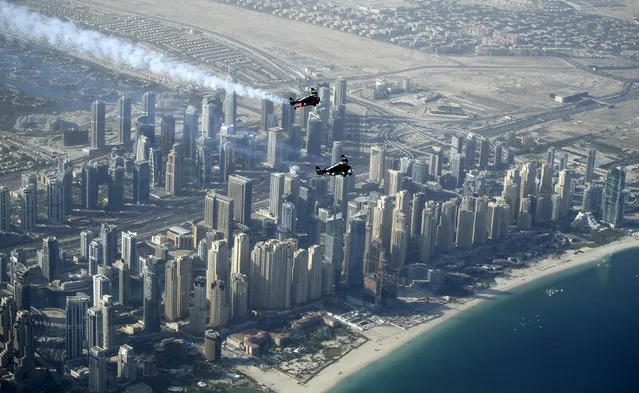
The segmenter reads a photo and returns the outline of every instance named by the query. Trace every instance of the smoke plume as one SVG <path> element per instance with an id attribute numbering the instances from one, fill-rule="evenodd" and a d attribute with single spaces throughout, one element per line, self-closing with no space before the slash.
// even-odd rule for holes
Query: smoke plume
<path id="1" fill-rule="evenodd" d="M 193 65 L 185 63 L 123 40 L 107 36 L 97 32 L 81 28 L 68 21 L 63 21 L 57 18 L 48 18 L 36 12 L 32 12 L 25 8 L 8 4 L 5 0 L 0 0 L 0 30 L 21 37 L 47 43 L 52 46 L 62 51 L 75 51 L 80 54 L 86 55 L 105 60 L 109 60 L 118 65 L 169 77 L 176 82 L 193 83 L 208 89 L 216 89 L 223 88 L 227 91 L 234 91 L 237 95 L 270 100 L 274 102 L 283 102 L 282 98 L 259 89 L 243 86 L 226 79 L 220 78 Z"/>

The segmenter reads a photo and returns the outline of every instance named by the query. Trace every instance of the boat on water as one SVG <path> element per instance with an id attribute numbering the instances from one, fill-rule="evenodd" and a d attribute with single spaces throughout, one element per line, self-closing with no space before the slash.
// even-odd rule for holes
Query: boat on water
<path id="1" fill-rule="evenodd" d="M 552 288 L 548 288 L 550 289 L 545 290 L 545 292 L 550 298 L 558 293 L 563 292 L 563 289 Z"/>

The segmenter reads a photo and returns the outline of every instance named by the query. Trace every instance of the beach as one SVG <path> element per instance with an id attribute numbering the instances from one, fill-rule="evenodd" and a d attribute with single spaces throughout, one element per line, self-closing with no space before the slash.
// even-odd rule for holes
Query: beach
<path id="1" fill-rule="evenodd" d="M 497 278 L 494 286 L 477 292 L 477 296 L 462 303 L 447 302 L 442 316 L 404 331 L 395 332 L 389 326 L 388 331 L 395 333 L 388 335 L 382 335 L 378 338 L 369 337 L 369 341 L 344 356 L 321 371 L 306 384 L 301 384 L 296 380 L 275 369 L 264 371 L 252 366 L 241 367 L 239 369 L 269 388 L 279 393 L 291 393 L 298 392 L 321 393 L 328 391 L 346 377 L 359 371 L 368 365 L 380 359 L 419 336 L 424 335 L 438 325 L 456 318 L 463 312 L 489 299 L 520 286 L 563 271 L 599 260 L 607 256 L 629 248 L 639 247 L 639 235 L 634 234 L 600 247 L 568 251 L 560 256 L 552 256 L 534 263 L 525 268 L 514 270 L 506 277 Z"/>

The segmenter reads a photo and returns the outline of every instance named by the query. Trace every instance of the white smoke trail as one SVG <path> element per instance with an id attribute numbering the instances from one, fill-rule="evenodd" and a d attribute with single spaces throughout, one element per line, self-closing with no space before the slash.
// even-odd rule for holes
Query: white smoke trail
<path id="1" fill-rule="evenodd" d="M 216 89 L 223 88 L 227 91 L 234 91 L 237 95 L 270 100 L 274 102 L 284 102 L 283 98 L 259 89 L 243 86 L 213 75 L 196 66 L 182 62 L 126 41 L 81 28 L 70 22 L 66 22 L 56 18 L 47 18 L 36 12 L 32 12 L 25 8 L 8 4 L 5 0 L 0 0 L 0 30 L 25 38 L 32 39 L 45 42 L 62 51 L 75 51 L 80 54 L 92 56 L 101 59 L 107 59 L 118 65 L 151 72 L 160 75 L 165 75 L 178 82 L 191 83 L 197 84 L 208 89 Z"/>

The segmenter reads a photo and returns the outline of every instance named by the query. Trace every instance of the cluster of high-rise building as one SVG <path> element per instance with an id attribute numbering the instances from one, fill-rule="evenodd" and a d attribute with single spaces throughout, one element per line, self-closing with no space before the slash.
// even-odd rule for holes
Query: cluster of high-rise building
<path id="1" fill-rule="evenodd" d="M 97 209 L 99 185 L 107 185 L 109 210 L 122 210 L 126 179 L 132 178 L 133 201 L 142 204 L 149 200 L 152 188 L 179 195 L 188 183 L 205 191 L 203 221 L 191 223 L 192 231 L 174 226 L 174 248 L 188 248 L 192 253 L 173 258 L 159 243 L 155 254 L 139 253 L 138 235 L 103 222 L 99 234 L 86 230 L 80 233 L 80 254 L 92 283 L 91 297 L 80 293 L 66 298 L 66 362 L 71 365 L 88 360 L 90 392 L 107 392 L 106 358 L 118 355 L 118 378 L 136 380 L 135 354 L 132 346 L 116 344 L 115 310 L 132 306 L 131 274 L 142 278 L 142 318 L 137 327 L 148 334 L 162 331 L 162 321 L 184 327 L 194 334 L 204 335 L 206 359 L 220 360 L 220 329 L 250 319 L 251 311 L 266 313 L 285 311 L 343 291 L 377 300 L 388 282 L 395 285 L 409 276 L 413 264 L 432 266 L 452 250 L 466 251 L 507 236 L 512 227 L 525 230 L 539 224 L 560 222 L 570 215 L 578 177 L 564 154 L 555 166 L 555 148 L 550 148 L 545 162 L 516 165 L 513 151 L 501 143 L 473 135 L 453 136 L 447 158 L 443 149 L 435 146 L 429 158 L 398 158 L 388 154 L 385 145 L 371 145 L 367 188 L 375 191 L 354 197 L 354 177 L 305 177 L 294 164 L 287 172 L 280 172 L 284 163 L 321 156 L 323 145 L 336 162 L 343 152 L 342 138 L 345 125 L 346 80 L 339 78 L 333 88 L 319 87 L 322 103 L 315 108 L 304 107 L 295 112 L 286 102 L 278 115 L 271 101 L 263 100 L 259 130 L 267 136 L 263 155 L 270 172 L 268 216 L 257 233 L 252 220 L 253 181 L 234 170 L 256 166 L 256 138 L 238 129 L 236 93 L 203 97 L 201 111 L 190 105 L 185 108 L 182 141 L 175 141 L 176 118 L 156 113 L 156 95 L 149 91 L 143 95 L 144 114 L 132 122 L 130 97 L 119 99 L 119 144 L 133 152 L 134 162 L 126 162 L 121 149 L 115 149 L 107 162 L 86 162 L 80 174 L 82 209 Z M 33 361 L 23 351 L 33 351 L 33 339 L 29 321 L 29 288 L 25 258 L 17 251 L 9 265 L 0 254 L 0 281 L 14 282 L 15 301 L 5 297 L 1 302 L 0 362 L 18 376 L 30 375 Z M 596 183 L 595 152 L 593 148 L 587 153 L 582 210 L 616 227 L 623 218 L 625 175 L 622 168 L 610 169 L 602 186 Z M 46 177 L 49 223 L 62 224 L 73 210 L 73 169 L 68 159 L 60 160 L 56 174 Z M 48 236 L 38 252 L 38 265 L 48 282 L 56 281 L 66 269 L 67 255 L 54 236 Z M 37 175 L 24 174 L 20 194 L 20 225 L 23 230 L 32 230 L 37 225 Z M 89 147 L 104 148 L 104 102 L 93 103 Z M 501 195 L 491 197 L 482 193 L 479 173 L 505 169 Z M 0 187 L 0 231 L 11 230 L 8 187 Z M 226 193 L 210 190 L 213 180 L 226 184 Z"/>

